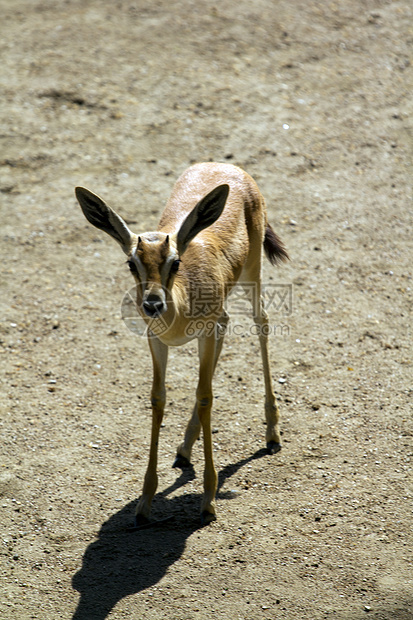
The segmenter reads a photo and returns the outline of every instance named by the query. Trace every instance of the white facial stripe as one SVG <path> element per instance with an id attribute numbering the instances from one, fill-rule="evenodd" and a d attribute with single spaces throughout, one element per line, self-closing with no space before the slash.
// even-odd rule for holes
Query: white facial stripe
<path id="1" fill-rule="evenodd" d="M 166 259 L 161 269 L 161 277 L 162 281 L 166 286 L 166 281 L 168 280 L 173 262 L 179 259 L 178 253 L 171 249 L 169 255 Z"/>
<path id="2" fill-rule="evenodd" d="M 131 260 L 133 261 L 136 266 L 138 270 L 139 277 L 142 282 L 145 282 L 147 277 L 146 270 L 142 262 L 136 253 L 136 247 L 132 252 L 131 256 Z"/>

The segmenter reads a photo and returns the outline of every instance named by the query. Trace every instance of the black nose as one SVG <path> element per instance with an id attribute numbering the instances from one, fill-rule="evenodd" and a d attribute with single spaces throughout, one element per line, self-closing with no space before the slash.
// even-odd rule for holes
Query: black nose
<path id="1" fill-rule="evenodd" d="M 158 316 L 162 314 L 164 310 L 164 304 L 162 300 L 145 300 L 142 305 L 144 311 L 147 316 L 152 318 Z"/>

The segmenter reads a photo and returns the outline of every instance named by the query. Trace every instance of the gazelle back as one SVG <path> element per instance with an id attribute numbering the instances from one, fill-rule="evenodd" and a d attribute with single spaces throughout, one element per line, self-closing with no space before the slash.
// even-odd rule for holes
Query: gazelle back
<path id="1" fill-rule="evenodd" d="M 128 264 L 137 284 L 137 307 L 148 326 L 148 337 L 153 363 L 152 408 L 152 429 L 149 462 L 136 514 L 137 526 L 148 524 L 152 500 L 157 487 L 157 453 L 159 433 L 165 405 L 165 377 L 168 347 L 182 344 L 196 337 L 199 344 L 199 377 L 194 408 L 182 442 L 178 448 L 174 467 L 189 467 L 192 447 L 202 427 L 205 459 L 204 494 L 201 509 L 202 523 L 208 523 L 215 519 L 215 499 L 217 477 L 213 461 L 211 432 L 212 378 L 222 346 L 226 326 L 229 318 L 224 308 L 224 300 L 236 282 L 247 285 L 252 293 L 253 316 L 258 329 L 263 364 L 265 388 L 266 440 L 269 454 L 280 450 L 279 414 L 271 382 L 267 345 L 268 321 L 261 298 L 261 261 L 262 247 L 273 265 L 288 258 L 285 248 L 267 221 L 265 203 L 254 180 L 244 171 L 233 165 L 217 163 L 202 163 L 190 167 L 178 179 L 161 217 L 156 231 L 137 234 L 132 233 L 122 218 L 93 193 L 83 188 L 76 188 L 76 196 L 88 221 L 113 237 L 121 246 L 128 259 Z"/>

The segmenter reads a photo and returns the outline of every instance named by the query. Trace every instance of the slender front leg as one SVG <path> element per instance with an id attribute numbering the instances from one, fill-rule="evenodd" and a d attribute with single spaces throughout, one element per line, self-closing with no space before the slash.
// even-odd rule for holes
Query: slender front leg
<path id="1" fill-rule="evenodd" d="M 174 467 L 184 468 L 190 466 L 191 453 L 193 445 L 198 438 L 200 433 L 201 425 L 198 413 L 198 405 L 196 402 L 186 429 L 183 442 L 179 446 L 177 450 L 177 455 L 173 464 Z M 220 355 L 229 318 L 229 314 L 224 310 L 216 325 L 216 343 L 215 347 L 213 371 L 214 372 Z"/>
<path id="2" fill-rule="evenodd" d="M 215 334 L 199 339 L 199 355 L 200 361 L 199 380 L 196 394 L 198 415 L 203 432 L 205 465 L 204 474 L 204 494 L 201 506 L 201 519 L 203 524 L 207 524 L 216 519 L 215 512 L 215 497 L 217 486 L 217 475 L 214 466 L 212 448 L 211 417 L 211 413 L 213 397 L 212 388 L 212 380 L 216 359 L 216 345 Z"/>
<path id="3" fill-rule="evenodd" d="M 152 410 L 152 419 L 151 438 L 149 460 L 144 482 L 142 494 L 136 510 L 136 520 L 137 524 L 145 523 L 149 518 L 152 500 L 157 488 L 158 481 L 157 470 L 158 448 L 159 433 L 163 417 L 165 402 L 165 376 L 168 352 L 168 347 L 155 337 L 151 335 L 148 339 L 153 361 L 153 379 L 151 396 Z"/>

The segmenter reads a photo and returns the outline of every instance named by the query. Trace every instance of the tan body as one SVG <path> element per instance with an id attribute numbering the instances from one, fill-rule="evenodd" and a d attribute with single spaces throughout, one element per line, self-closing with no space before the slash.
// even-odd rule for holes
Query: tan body
<path id="1" fill-rule="evenodd" d="M 212 378 L 222 346 L 228 316 L 224 309 L 225 298 L 236 282 L 246 283 L 252 293 L 253 316 L 259 332 L 265 384 L 266 439 L 269 453 L 280 450 L 279 414 L 271 384 L 267 346 L 267 317 L 261 300 L 261 259 L 263 246 L 272 263 L 287 259 L 287 253 L 267 222 L 265 203 L 254 180 L 239 168 L 228 164 L 204 163 L 191 166 L 177 181 L 160 220 L 157 231 L 139 234 L 132 233 L 122 219 L 97 196 L 82 188 L 76 188 L 76 194 L 85 215 L 90 222 L 116 239 L 127 256 L 129 265 L 137 283 L 137 307 L 148 324 L 149 342 L 153 363 L 152 409 L 153 414 L 150 456 L 142 494 L 137 509 L 137 523 L 145 522 L 149 517 L 152 499 L 157 487 L 157 453 L 159 433 L 165 405 L 165 376 L 168 348 L 198 338 L 200 364 L 195 406 L 174 465 L 180 467 L 189 465 L 192 446 L 203 429 L 205 463 L 204 494 L 201 510 L 203 523 L 215 519 L 215 497 L 217 477 L 213 462 L 211 432 Z"/>

